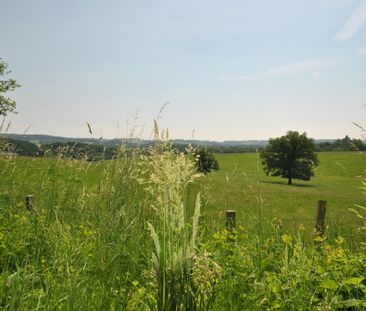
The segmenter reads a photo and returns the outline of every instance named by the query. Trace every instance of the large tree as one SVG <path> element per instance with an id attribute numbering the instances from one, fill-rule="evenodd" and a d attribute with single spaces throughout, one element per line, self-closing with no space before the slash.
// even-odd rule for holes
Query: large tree
<path id="1" fill-rule="evenodd" d="M 309 180 L 314 175 L 313 168 L 318 165 L 318 159 L 315 150 L 314 140 L 306 136 L 306 132 L 300 135 L 297 131 L 288 131 L 286 135 L 278 138 L 273 138 L 269 140 L 269 143 L 266 148 L 262 151 L 260 155 L 266 174 L 272 176 L 280 176 L 288 179 L 288 184 L 292 185 L 292 179 Z"/>
<path id="2" fill-rule="evenodd" d="M 6 116 L 8 113 L 15 112 L 16 105 L 15 101 L 6 96 L 6 92 L 7 93 L 16 89 L 17 88 L 21 85 L 17 84 L 16 80 L 6 77 L 11 72 L 7 70 L 7 65 L 0 57 L 0 116 Z"/>

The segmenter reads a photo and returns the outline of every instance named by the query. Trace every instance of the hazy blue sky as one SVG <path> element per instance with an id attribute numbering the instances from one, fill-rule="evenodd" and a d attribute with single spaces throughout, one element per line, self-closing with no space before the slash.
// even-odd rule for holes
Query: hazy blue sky
<path id="1" fill-rule="evenodd" d="M 96 136 L 113 137 L 126 135 L 126 120 L 133 120 L 138 110 L 138 126 L 145 126 L 144 137 L 149 136 L 153 119 L 163 104 L 169 102 L 160 121 L 162 127 L 169 127 L 172 138 L 191 138 L 193 129 L 197 139 L 234 140 L 245 139 L 265 139 L 283 134 L 288 130 L 306 131 L 313 138 L 336 138 L 348 135 L 359 137 L 361 132 L 350 122 L 355 122 L 366 126 L 366 19 L 366 0 L 228 0 L 224 1 L 206 0 L 155 1 L 129 0 L 61 0 L 3 0 L 0 7 L 0 57 L 8 63 L 13 75 L 23 86 L 11 95 L 18 103 L 18 115 L 9 117 L 12 132 L 22 132 L 31 125 L 29 133 L 43 133 L 68 136 L 88 136 L 86 122 L 91 123 Z"/>

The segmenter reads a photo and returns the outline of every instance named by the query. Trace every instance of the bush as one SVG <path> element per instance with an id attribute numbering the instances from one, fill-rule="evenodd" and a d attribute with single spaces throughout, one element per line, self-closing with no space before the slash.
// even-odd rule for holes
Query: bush
<path id="1" fill-rule="evenodd" d="M 213 154 L 208 151 L 206 147 L 197 147 L 193 153 L 198 172 L 201 172 L 205 174 L 210 172 L 213 170 L 217 170 L 219 169 L 219 165 Z"/>

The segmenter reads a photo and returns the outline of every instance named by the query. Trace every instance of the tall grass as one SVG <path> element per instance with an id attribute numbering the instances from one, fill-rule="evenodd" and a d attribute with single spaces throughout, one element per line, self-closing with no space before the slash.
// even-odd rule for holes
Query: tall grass
<path id="1" fill-rule="evenodd" d="M 17 158 L 10 154 L 2 154 L 0 160 L 0 309 L 5 310 L 319 310 L 338 309 L 363 310 L 366 306 L 366 254 L 362 245 L 352 251 L 347 245 L 347 236 L 327 235 L 320 242 L 304 243 L 301 232 L 291 233 L 276 219 L 268 219 L 262 214 L 263 202 L 259 184 L 251 190 L 258 203 L 258 210 L 243 224 L 239 222 L 234 231 L 208 225 L 199 215 L 207 213 L 206 177 L 197 173 L 190 154 L 179 154 L 170 147 L 164 135 L 162 143 L 145 151 L 121 148 L 118 155 L 111 161 L 90 162 L 68 158 L 66 149 L 57 159 L 36 159 Z M 36 199 L 36 211 L 30 212 L 24 208 L 24 196 L 33 193 Z M 228 192 L 233 182 L 228 175 L 225 186 Z M 156 129 L 156 139 L 160 132 Z"/>
<path id="2" fill-rule="evenodd" d="M 157 214 L 157 218 L 154 223 L 148 221 L 148 225 L 155 247 L 152 257 L 153 268 L 157 287 L 157 306 L 159 310 L 195 310 L 206 305 L 209 292 L 201 293 L 199 287 L 201 274 L 194 273 L 196 261 L 202 264 L 204 257 L 199 254 L 196 243 L 200 213 L 200 197 L 198 193 L 193 212 L 190 208 L 186 195 L 188 186 L 194 182 L 200 175 L 196 173 L 196 169 L 192 160 L 183 154 L 176 154 L 171 151 L 161 151 L 153 148 L 147 157 L 148 164 L 144 165 L 150 173 L 146 189 L 151 196 L 151 206 Z"/>
<path id="3" fill-rule="evenodd" d="M 108 309 L 127 306 L 129 298 L 133 291 L 132 282 L 139 279 L 141 271 L 148 269 L 149 264 L 145 250 L 150 248 L 149 235 L 146 229 L 146 221 L 149 217 L 149 211 L 145 208 L 146 200 L 139 184 L 134 177 L 138 172 L 134 157 L 126 156 L 122 149 L 119 157 L 113 161 L 93 164 L 66 158 L 61 153 L 57 159 L 43 159 L 36 161 L 15 158 L 7 156 L 1 159 L 1 241 L 0 255 L 2 288 L 1 295 L 1 308 L 13 310 L 21 309 L 26 310 L 38 307 L 45 310 L 55 309 Z M 36 199 L 36 212 L 30 213 L 24 209 L 24 198 L 25 194 L 34 194 Z M 91 173 L 94 177 L 92 181 L 88 180 Z"/>

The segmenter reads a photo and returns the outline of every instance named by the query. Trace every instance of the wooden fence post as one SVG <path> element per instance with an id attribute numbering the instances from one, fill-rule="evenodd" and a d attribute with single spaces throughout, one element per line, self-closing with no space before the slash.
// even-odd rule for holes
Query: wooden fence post
<path id="1" fill-rule="evenodd" d="M 323 235 L 325 231 L 325 224 L 326 206 L 327 202 L 323 200 L 319 200 L 318 202 L 316 220 L 315 225 L 315 229 L 316 233 L 320 236 L 324 236 Z"/>
<path id="2" fill-rule="evenodd" d="M 227 210 L 226 213 L 226 228 L 229 230 L 233 230 L 231 229 L 235 228 L 236 212 L 235 210 Z"/>
<path id="3" fill-rule="evenodd" d="M 35 204 L 34 203 L 34 196 L 32 195 L 26 195 L 25 199 L 26 209 L 29 211 L 34 211 Z"/>

